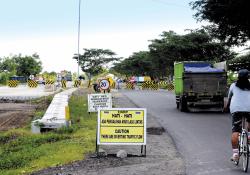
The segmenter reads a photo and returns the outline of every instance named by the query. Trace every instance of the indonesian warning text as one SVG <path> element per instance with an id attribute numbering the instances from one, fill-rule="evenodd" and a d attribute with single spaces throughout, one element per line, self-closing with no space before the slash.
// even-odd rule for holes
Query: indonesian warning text
<path id="1" fill-rule="evenodd" d="M 88 112 L 98 112 L 98 109 L 105 109 L 112 108 L 112 101 L 111 94 L 89 94 L 88 97 Z"/>
<path id="2" fill-rule="evenodd" d="M 98 144 L 116 144 L 123 145 L 121 144 L 131 145 L 129 144 L 136 145 L 145 145 L 146 143 L 146 109 L 136 108 L 112 108 L 114 109 L 101 110 L 99 111 L 98 116 Z"/>

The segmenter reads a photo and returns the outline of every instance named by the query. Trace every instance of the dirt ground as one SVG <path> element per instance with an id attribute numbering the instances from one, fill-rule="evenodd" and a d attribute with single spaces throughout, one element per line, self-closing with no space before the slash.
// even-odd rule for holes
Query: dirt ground
<path id="1" fill-rule="evenodd" d="M 32 105 L 27 103 L 19 103 L 7 102 L 9 103 L 4 102 L 0 102 L 0 131 L 3 131 L 24 126 L 26 124 L 30 121 L 37 107 L 36 105 Z"/>
<path id="2" fill-rule="evenodd" d="M 33 173 L 33 175 L 164 175 L 185 175 L 185 170 L 184 161 L 178 152 L 172 140 L 165 129 L 161 125 L 151 114 L 147 114 L 147 153 L 146 157 L 140 156 L 140 146 L 101 146 L 102 152 L 104 152 L 103 156 L 96 158 L 94 153 L 89 155 L 82 160 L 71 163 L 67 165 L 53 167 Z M 138 107 L 126 97 L 119 93 L 112 94 L 113 98 L 113 104 L 117 107 L 126 107 L 130 108 L 134 107 Z M 116 153 L 120 150 L 124 150 L 128 153 L 128 157 L 122 158 L 117 158 Z"/>

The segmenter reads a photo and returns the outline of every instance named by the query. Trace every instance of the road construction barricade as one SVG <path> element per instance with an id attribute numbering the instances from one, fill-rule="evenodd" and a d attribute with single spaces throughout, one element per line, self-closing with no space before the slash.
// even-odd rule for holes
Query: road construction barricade
<path id="1" fill-rule="evenodd" d="M 115 89 L 116 85 L 116 82 L 110 77 L 105 78 L 109 81 L 110 87 L 109 85 L 110 89 Z"/>
<path id="2" fill-rule="evenodd" d="M 8 84 L 8 86 L 13 88 L 18 86 L 19 85 L 19 81 L 17 80 L 9 80 L 7 84 Z"/>
<path id="3" fill-rule="evenodd" d="M 114 83 L 113 81 L 110 85 L 111 90 L 112 89 L 115 89 L 116 85 L 115 81 Z"/>
<path id="4" fill-rule="evenodd" d="M 148 90 L 149 88 L 149 84 L 147 80 L 145 83 L 144 81 L 141 85 L 141 89 L 144 90 Z"/>
<path id="5" fill-rule="evenodd" d="M 167 88 L 168 91 L 173 91 L 174 89 L 174 84 L 172 83 L 168 83 Z"/>
<path id="6" fill-rule="evenodd" d="M 67 81 L 66 80 L 62 80 L 61 83 L 61 87 L 65 89 L 67 86 Z"/>
<path id="7" fill-rule="evenodd" d="M 28 87 L 33 88 L 37 88 L 38 87 L 38 83 L 36 81 L 32 80 L 29 80 L 27 81 Z"/>
<path id="8" fill-rule="evenodd" d="M 165 81 L 161 81 L 158 83 L 159 87 L 159 88 L 163 89 L 167 89 L 168 84 L 169 83 Z"/>
<path id="9" fill-rule="evenodd" d="M 46 80 L 45 83 L 45 91 L 47 92 L 51 92 L 56 90 L 55 83 L 55 81 L 53 80 Z"/>
<path id="10" fill-rule="evenodd" d="M 75 80 L 74 83 L 74 87 L 76 88 L 80 86 L 81 86 L 82 82 L 81 84 L 81 80 Z"/>
<path id="11" fill-rule="evenodd" d="M 129 90 L 134 89 L 134 83 L 130 82 L 127 82 L 126 85 L 126 89 L 131 89 Z"/>
<path id="12" fill-rule="evenodd" d="M 159 87 L 158 83 L 153 81 L 151 84 L 150 89 L 153 90 L 158 90 L 159 88 Z"/>
<path id="13" fill-rule="evenodd" d="M 158 90 L 159 88 L 159 86 L 157 82 L 153 81 L 145 81 L 147 82 L 143 82 L 142 85 L 142 90 Z"/>
<path id="14" fill-rule="evenodd" d="M 56 82 L 53 80 L 46 80 L 45 82 L 45 86 L 47 84 L 54 84 Z"/>

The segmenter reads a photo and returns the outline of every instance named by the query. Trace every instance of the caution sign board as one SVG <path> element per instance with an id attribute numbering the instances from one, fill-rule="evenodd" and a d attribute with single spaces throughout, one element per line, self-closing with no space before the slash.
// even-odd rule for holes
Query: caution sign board
<path id="1" fill-rule="evenodd" d="M 98 112 L 99 109 L 108 109 L 112 108 L 112 98 L 110 93 L 106 93 L 108 94 L 88 94 L 88 112 Z"/>
<path id="2" fill-rule="evenodd" d="M 100 145 L 146 145 L 146 109 L 142 108 L 112 108 L 114 109 L 109 109 L 99 110 L 98 113 L 98 123 L 97 144 Z"/>

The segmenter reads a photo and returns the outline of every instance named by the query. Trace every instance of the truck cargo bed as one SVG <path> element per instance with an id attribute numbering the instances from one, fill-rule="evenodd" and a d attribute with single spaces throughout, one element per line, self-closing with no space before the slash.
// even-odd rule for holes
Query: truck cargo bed
<path id="1" fill-rule="evenodd" d="M 227 82 L 226 81 L 226 74 L 224 73 L 184 73 L 183 80 L 183 93 L 193 92 L 198 94 L 196 95 L 201 95 L 205 93 L 207 93 L 207 95 L 213 95 L 217 93 L 222 93 L 222 95 L 226 95 Z"/>

